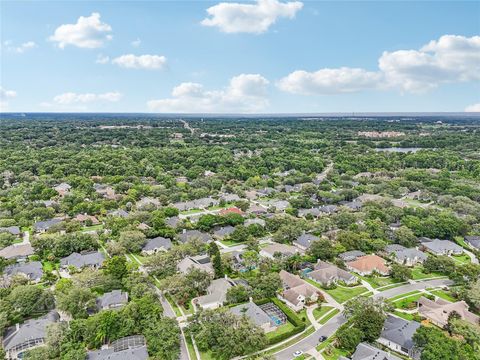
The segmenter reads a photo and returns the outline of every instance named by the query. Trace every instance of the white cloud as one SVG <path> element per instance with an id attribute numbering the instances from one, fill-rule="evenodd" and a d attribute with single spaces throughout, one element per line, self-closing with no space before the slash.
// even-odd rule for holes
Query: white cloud
<path id="1" fill-rule="evenodd" d="M 10 52 L 14 52 L 20 54 L 37 47 L 36 43 L 32 41 L 28 41 L 23 43 L 18 46 L 14 46 L 12 41 L 8 40 L 4 41 L 3 45 L 6 50 Z"/>
<path id="2" fill-rule="evenodd" d="M 122 94 L 118 92 L 109 92 L 101 94 L 89 93 L 78 94 L 78 93 L 69 92 L 58 95 L 53 98 L 53 103 L 60 105 L 67 105 L 79 103 L 82 104 L 97 102 L 117 102 L 122 98 Z"/>
<path id="3" fill-rule="evenodd" d="M 287 92 L 298 94 L 322 94 L 345 93 L 354 92 L 366 89 L 377 87 L 380 83 L 382 76 L 379 72 L 371 72 L 358 68 L 353 68 L 343 67 L 334 69 L 326 68 L 313 72 L 309 72 L 301 70 L 294 71 L 287 76 L 281 79 L 277 84 L 280 89 Z"/>
<path id="4" fill-rule="evenodd" d="M 369 89 L 397 89 L 403 92 L 422 92 L 438 87 L 441 83 L 462 82 L 480 80 L 480 36 L 469 37 L 450 35 L 444 35 L 437 40 L 433 40 L 418 50 L 400 50 L 392 52 L 384 52 L 378 61 L 379 69 L 373 72 L 358 68 L 321 69 L 315 72 L 309 72 L 301 70 L 294 71 L 276 83 L 279 88 L 290 93 L 305 94 L 324 94 L 354 92 Z"/>
<path id="5" fill-rule="evenodd" d="M 150 100 L 147 104 L 150 110 L 159 112 L 176 113 L 232 112 L 252 112 L 259 111 L 268 106 L 267 91 L 268 80 L 258 74 L 241 74 L 232 78 L 229 84 L 225 89 L 209 91 L 204 89 L 203 85 L 196 83 L 187 82 L 179 85 L 173 89 L 171 98 L 155 100 Z"/>
<path id="6" fill-rule="evenodd" d="M 127 54 L 116 58 L 112 60 L 112 63 L 119 65 L 120 67 L 136 69 L 144 69 L 153 70 L 162 69 L 166 64 L 167 60 L 165 56 L 153 55 L 142 55 L 138 56 L 131 54 Z"/>
<path id="7" fill-rule="evenodd" d="M 283 3 L 277 0 L 257 0 L 256 4 L 229 3 L 223 2 L 211 7 L 206 10 L 210 17 L 205 18 L 200 24 L 207 26 L 218 27 L 222 32 L 229 33 L 263 33 L 267 31 L 271 25 L 275 23 L 278 18 L 293 18 L 297 12 L 303 7 L 303 3 L 298 1 L 289 2 Z"/>
<path id="8" fill-rule="evenodd" d="M 100 55 L 97 56 L 96 63 L 101 64 L 106 64 L 110 62 L 110 60 L 109 56 L 105 56 L 100 54 Z"/>
<path id="9" fill-rule="evenodd" d="M 465 110 L 465 112 L 480 112 L 480 103 L 476 103 L 466 107 Z"/>
<path id="10" fill-rule="evenodd" d="M 50 41 L 57 42 L 59 47 L 63 49 L 68 45 L 76 46 L 82 48 L 97 48 L 102 47 L 105 42 L 112 39 L 112 35 L 110 33 L 112 30 L 111 26 L 105 23 L 101 22 L 99 13 L 93 13 L 88 17 L 80 16 L 75 24 L 63 24 L 56 29 L 53 36 L 48 37 Z"/>
<path id="11" fill-rule="evenodd" d="M 131 42 L 131 45 L 136 48 L 140 46 L 141 45 L 141 41 L 138 37 L 137 39 Z"/>
<path id="12" fill-rule="evenodd" d="M 11 90 L 7 90 L 0 86 L 0 111 L 4 111 L 7 110 L 8 106 L 8 100 L 16 97 L 17 95 L 16 91 Z"/>

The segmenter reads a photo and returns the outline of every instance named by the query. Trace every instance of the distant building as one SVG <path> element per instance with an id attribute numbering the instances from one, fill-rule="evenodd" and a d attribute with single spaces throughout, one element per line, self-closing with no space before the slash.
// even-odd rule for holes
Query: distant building
<path id="1" fill-rule="evenodd" d="M 29 280 L 37 284 L 41 279 L 43 275 L 43 268 L 41 262 L 37 261 L 31 261 L 33 262 L 19 263 L 7 266 L 4 270 L 4 274 L 11 279 L 12 276 L 19 275 L 26 277 Z"/>
<path id="2" fill-rule="evenodd" d="M 420 353 L 419 349 L 416 348 L 413 340 L 413 336 L 421 325 L 421 324 L 415 321 L 408 321 L 401 318 L 389 315 L 385 321 L 383 330 L 378 340 L 379 343 L 395 351 L 415 359 L 419 359 Z"/>
<path id="3" fill-rule="evenodd" d="M 16 259 L 18 261 L 26 260 L 30 256 L 34 254 L 34 250 L 30 243 L 17 243 L 19 244 L 14 244 L 6 247 L 0 250 L 0 256 L 8 260 L 12 259 Z"/>
<path id="4" fill-rule="evenodd" d="M 20 237 L 21 235 L 21 231 L 19 227 L 17 226 L 12 226 L 8 227 L 0 227 L 0 233 L 8 233 L 17 237 Z"/>
<path id="5" fill-rule="evenodd" d="M 298 237 L 294 242 L 293 240 L 293 245 L 294 245 L 303 250 L 306 250 L 310 248 L 311 244 L 315 241 L 321 240 L 320 239 L 320 238 L 312 234 L 304 233 Z"/>
<path id="6" fill-rule="evenodd" d="M 160 251 L 168 251 L 172 246 L 172 242 L 170 239 L 162 237 L 157 237 L 152 239 L 148 239 L 146 243 L 143 247 L 142 250 L 142 254 L 146 255 L 150 255 L 156 253 Z"/>
<path id="7" fill-rule="evenodd" d="M 360 257 L 353 261 L 347 262 L 346 265 L 350 270 L 355 272 L 363 276 L 366 275 L 371 275 L 374 271 L 382 275 L 388 275 L 389 270 L 384 259 L 376 255 L 366 255 L 361 257 Z"/>
<path id="8" fill-rule="evenodd" d="M 289 257 L 297 253 L 301 253 L 299 249 L 293 246 L 284 244 L 276 243 L 268 245 L 267 246 L 261 249 L 259 253 L 260 255 L 261 256 L 273 259 L 277 256 L 284 257 Z"/>
<path id="9" fill-rule="evenodd" d="M 53 219 L 42 221 L 37 222 L 33 225 L 33 229 L 38 233 L 43 233 L 47 231 L 53 226 L 63 221 L 63 219 L 57 218 L 53 218 Z"/>

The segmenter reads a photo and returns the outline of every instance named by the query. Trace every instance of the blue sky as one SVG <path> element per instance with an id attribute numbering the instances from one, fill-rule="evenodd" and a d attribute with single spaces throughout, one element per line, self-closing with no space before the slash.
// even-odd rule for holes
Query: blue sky
<path id="1" fill-rule="evenodd" d="M 289 1 L 283 0 L 235 1 L 226 5 L 213 1 L 144 1 L 95 2 L 77 1 L 5 1 L 1 0 L 1 106 L 4 111 L 202 112 L 235 113 L 415 111 L 480 111 L 480 2 L 340 1 Z"/>

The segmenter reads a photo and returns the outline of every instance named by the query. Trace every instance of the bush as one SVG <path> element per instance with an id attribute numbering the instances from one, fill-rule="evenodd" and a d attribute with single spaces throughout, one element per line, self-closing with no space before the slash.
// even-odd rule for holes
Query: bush
<path id="1" fill-rule="evenodd" d="M 291 331 L 280 334 L 277 335 L 270 338 L 268 342 L 269 342 L 269 345 L 272 345 L 287 339 L 294 335 L 295 335 L 301 332 L 305 329 L 305 325 L 303 322 L 302 326 L 298 326 L 292 329 Z"/>

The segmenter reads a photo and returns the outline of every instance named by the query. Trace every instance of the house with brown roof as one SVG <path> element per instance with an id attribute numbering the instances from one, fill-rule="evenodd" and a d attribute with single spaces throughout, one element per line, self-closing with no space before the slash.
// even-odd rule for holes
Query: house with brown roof
<path id="1" fill-rule="evenodd" d="M 328 286 L 342 282 L 348 285 L 354 284 L 358 281 L 356 277 L 348 272 L 332 264 L 319 260 L 314 266 L 314 270 L 306 274 L 306 278 L 307 277 L 323 286 Z"/>
<path id="2" fill-rule="evenodd" d="M 0 257 L 2 257 L 8 260 L 12 259 L 16 259 L 18 261 L 27 259 L 28 257 L 29 256 L 34 254 L 34 250 L 31 245 L 30 243 L 18 243 L 6 247 L 1 250 L 0 251 Z"/>
<path id="3" fill-rule="evenodd" d="M 347 262 L 346 265 L 348 269 L 357 273 L 362 276 L 367 275 L 371 275 L 374 271 L 382 275 L 389 275 L 389 269 L 386 265 L 386 261 L 382 258 L 376 255 L 366 255 L 361 257 L 360 257 L 353 261 Z"/>
<path id="4" fill-rule="evenodd" d="M 295 311 L 299 311 L 306 305 L 313 302 L 316 302 L 321 294 L 319 290 L 309 284 L 305 283 L 299 276 L 295 275 L 281 269 L 279 275 L 282 282 L 283 291 L 277 295 L 281 300 L 285 301 L 285 303 Z"/>
<path id="5" fill-rule="evenodd" d="M 236 207 L 231 207 L 229 208 L 220 210 L 219 215 L 224 216 L 228 214 L 234 213 L 237 214 L 242 215 L 245 213 L 242 210 Z"/>
<path id="6" fill-rule="evenodd" d="M 468 304 L 464 301 L 460 301 L 453 303 L 447 301 L 440 298 L 438 298 L 434 301 L 428 299 L 422 296 L 418 301 L 418 314 L 427 319 L 432 323 L 442 328 L 448 324 L 448 319 L 451 313 L 453 312 L 457 313 L 460 317 L 462 319 L 476 325 L 480 325 L 480 317 L 468 310 Z"/>
<path id="7" fill-rule="evenodd" d="M 77 216 L 72 219 L 73 220 L 79 222 L 84 225 L 88 225 L 90 224 L 92 225 L 96 225 L 100 224 L 99 220 L 94 216 L 86 214 L 78 214 Z"/>

